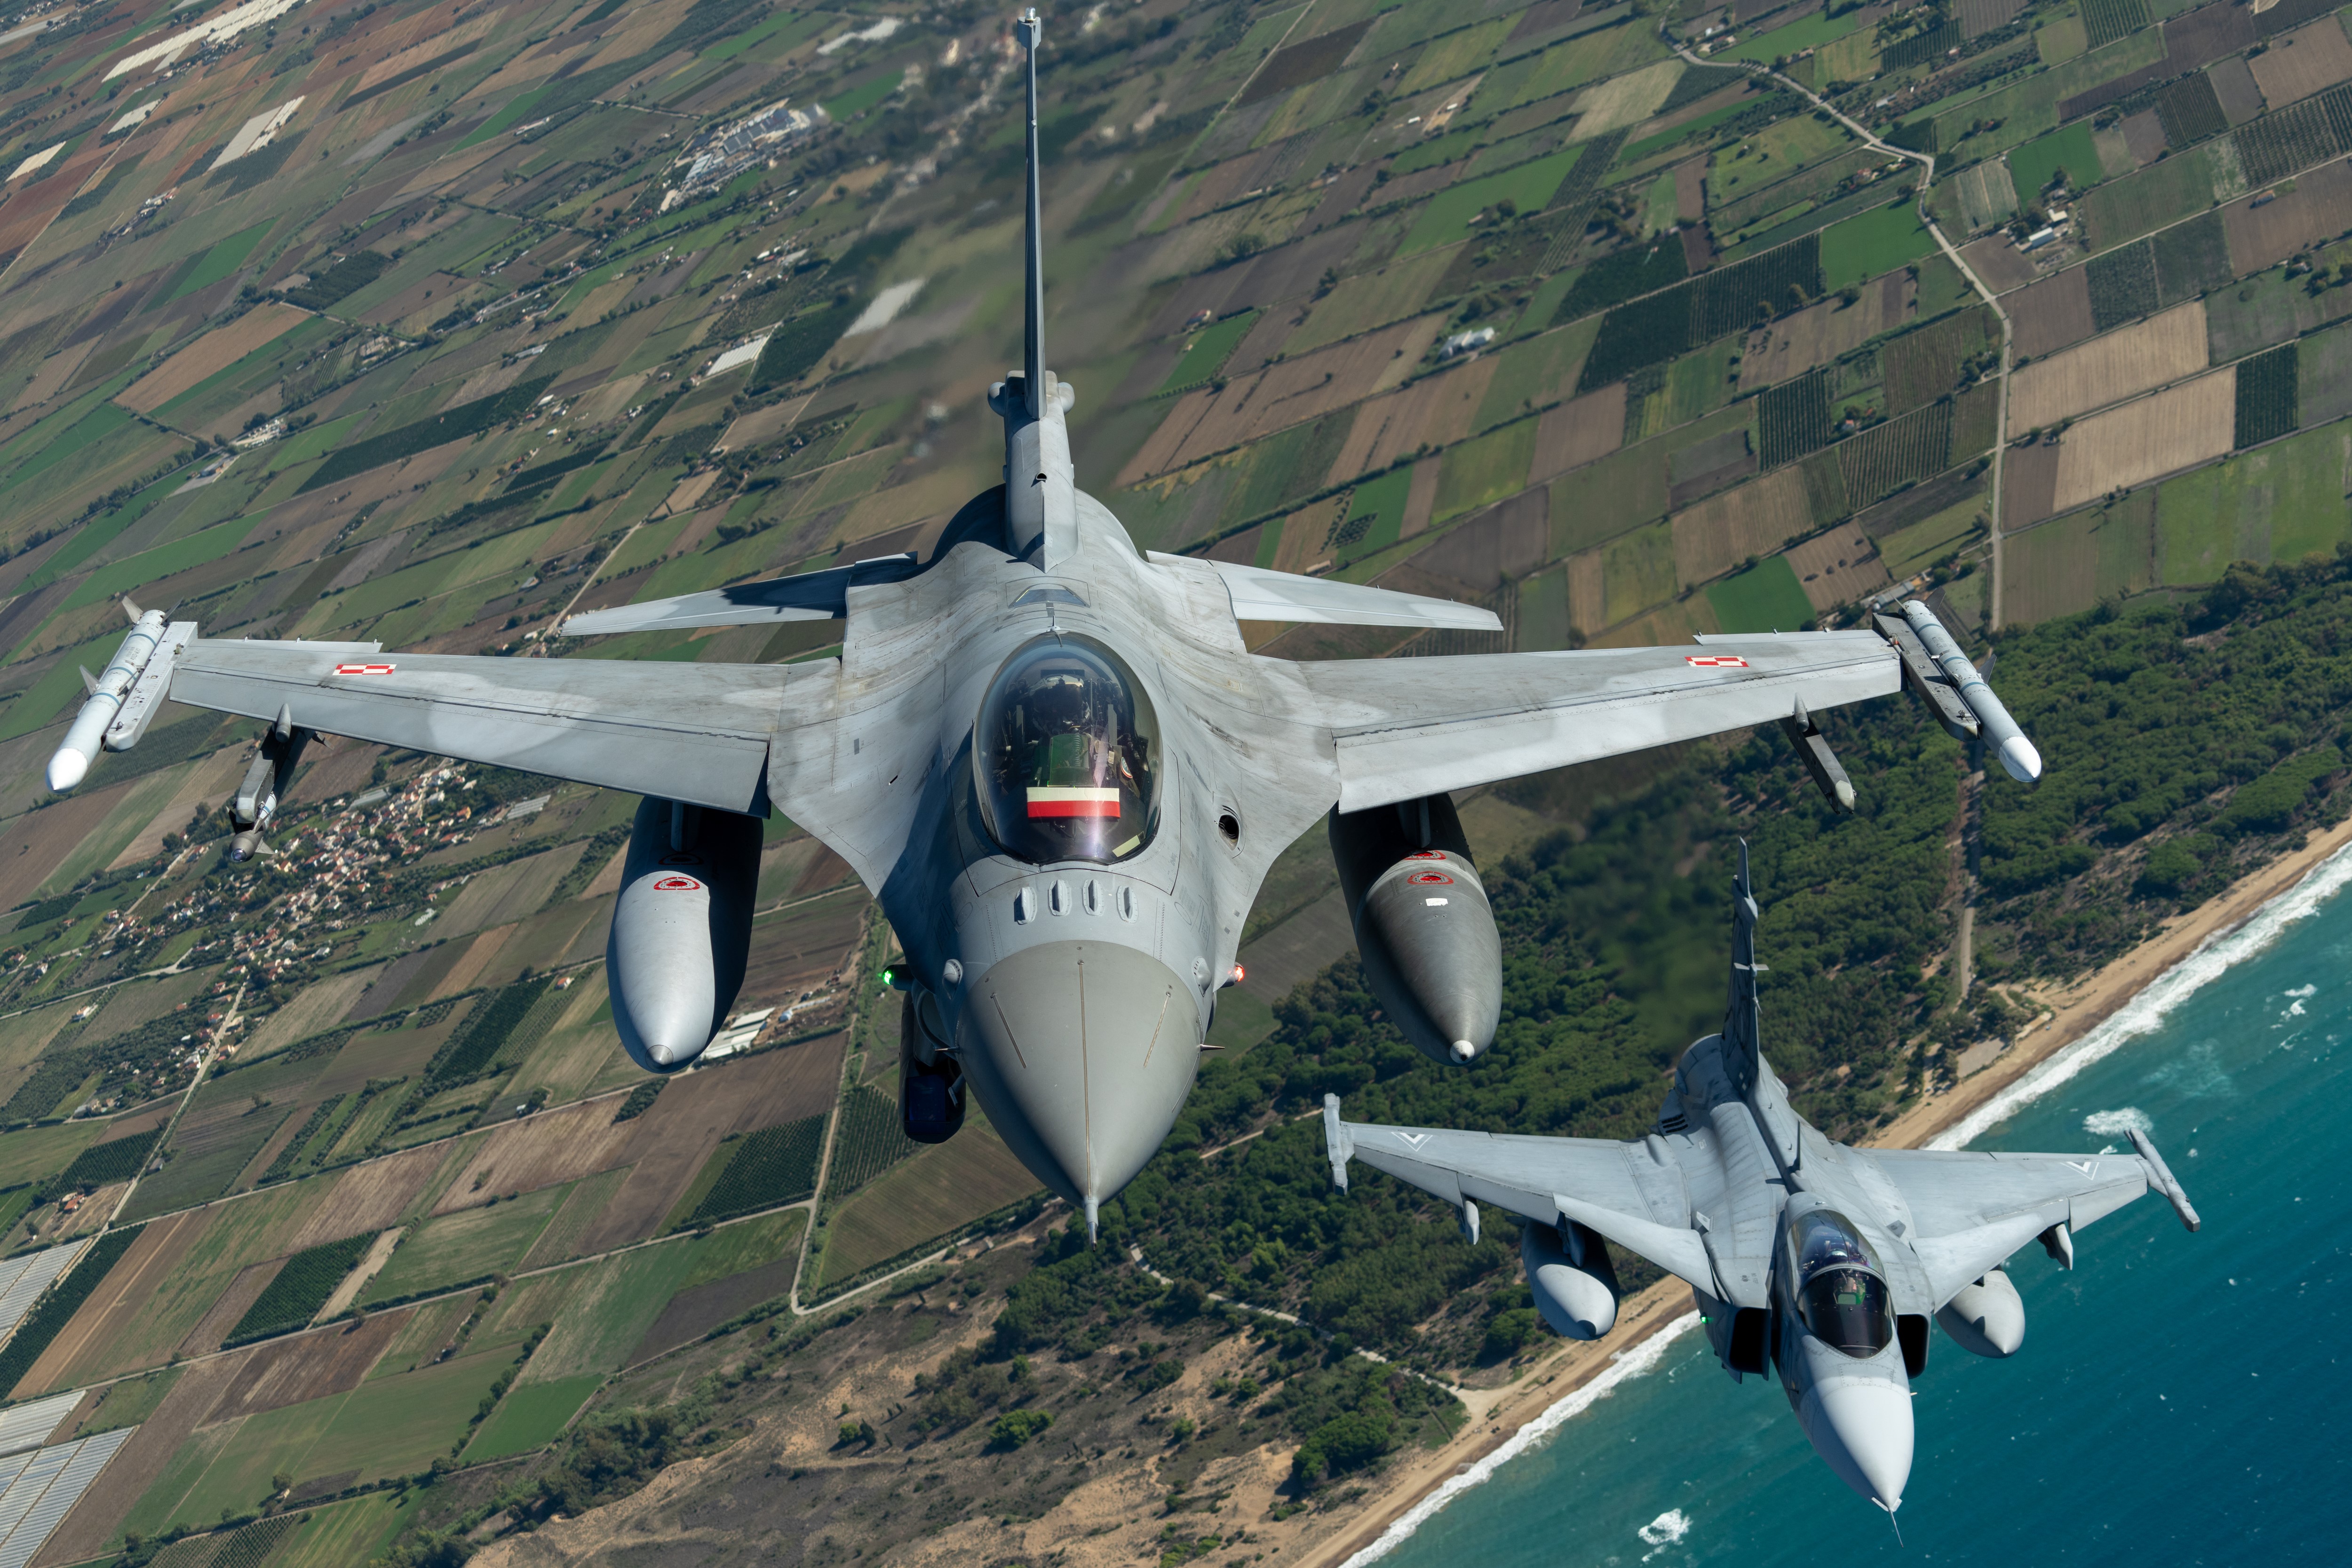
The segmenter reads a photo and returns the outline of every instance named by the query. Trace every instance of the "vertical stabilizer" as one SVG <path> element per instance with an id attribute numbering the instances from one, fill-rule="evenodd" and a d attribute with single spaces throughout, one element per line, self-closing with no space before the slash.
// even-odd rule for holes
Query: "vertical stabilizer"
<path id="1" fill-rule="evenodd" d="M 1758 1080 L 1760 1043 L 1760 1025 L 1754 934 L 1759 914 L 1750 879 L 1748 848 L 1745 839 L 1739 841 L 1734 906 L 1735 924 L 1727 1011 L 1722 1033 L 1726 1047 L 1725 1057 L 1741 1095 L 1749 1094 Z"/>
<path id="2" fill-rule="evenodd" d="M 1045 368 L 1043 351 L 1044 270 L 1036 54 L 1042 39 L 1042 20 L 1034 7 L 1019 17 L 1015 31 L 1026 57 L 1026 206 L 1024 241 L 1024 357 L 1021 372 L 991 387 L 990 406 L 1005 421 L 1006 542 L 1011 553 L 1034 560 L 1046 573 L 1060 570 L 1076 552 L 1075 481 L 1065 416 L 1075 403 L 1075 391 Z"/>
<path id="3" fill-rule="evenodd" d="M 1024 250 L 1026 267 L 1023 409 L 1031 422 L 1043 417 L 1045 386 L 1043 344 L 1044 290 L 1041 180 L 1036 54 L 1042 37 L 1042 20 L 1034 6 L 1019 19 L 1015 29 L 1026 60 L 1026 194 Z"/>

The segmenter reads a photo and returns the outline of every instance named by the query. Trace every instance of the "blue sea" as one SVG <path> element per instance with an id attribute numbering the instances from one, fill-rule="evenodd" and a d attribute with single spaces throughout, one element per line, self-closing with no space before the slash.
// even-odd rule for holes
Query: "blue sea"
<path id="1" fill-rule="evenodd" d="M 1917 1449 L 1895 1536 L 1885 1517 L 1835 1479 L 1805 1443 L 1776 1381 L 1729 1382 L 1692 1327 L 1624 1354 L 1604 1391 L 1563 1402 L 1495 1460 L 1460 1476 L 1348 1567 L 1426 1568 L 1787 1563 L 1983 1564 L 2346 1564 L 2352 1556 L 2352 854 L 2344 855 L 2163 976 L 2124 1011 L 1937 1146 L 2070 1152 L 2128 1147 L 2126 1127 L 2147 1128 L 2202 1215 L 2203 1231 L 2190 1236 L 2153 1192 L 2078 1236 L 2076 1270 L 2063 1273 L 2032 1245 L 2011 1266 L 2029 1314 L 2023 1349 L 2006 1363 L 1971 1357 L 1936 1330 L 1928 1369 L 1915 1386 Z"/>

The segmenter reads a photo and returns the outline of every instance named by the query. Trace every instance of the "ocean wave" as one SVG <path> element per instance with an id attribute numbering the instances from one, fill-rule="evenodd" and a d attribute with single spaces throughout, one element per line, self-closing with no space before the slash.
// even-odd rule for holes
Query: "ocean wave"
<path id="1" fill-rule="evenodd" d="M 2094 1112 L 2084 1120 L 2084 1129 L 2086 1133 L 2105 1138 L 2126 1136 L 2134 1129 L 2147 1134 L 2153 1131 L 2152 1120 L 2137 1107 L 2126 1107 L 2116 1110 Z"/>
<path id="2" fill-rule="evenodd" d="M 1659 1516 L 1649 1524 L 1639 1528 L 1636 1532 L 1640 1539 L 1654 1549 L 1643 1555 L 1642 1562 L 1646 1563 L 1668 1547 L 1681 1542 L 1689 1533 L 1693 1521 L 1684 1510 L 1675 1508 Z"/>
<path id="3" fill-rule="evenodd" d="M 2153 980 L 2113 1016 L 2075 1042 L 2032 1068 L 2017 1081 L 1925 1146 L 1934 1151 L 1960 1150 L 2028 1105 L 2139 1037 L 2154 1032 L 2177 1007 L 2207 984 L 2271 944 L 2288 926 L 2313 914 L 2330 898 L 2352 882 L 2352 846 L 2329 856 L 2288 890 L 2263 905 L 2243 923 L 2208 937 L 2185 957 Z"/>
<path id="4" fill-rule="evenodd" d="M 1531 1448 L 1565 1423 L 1611 1394 L 1618 1384 L 1654 1370 L 1679 1337 L 1700 1323 L 1695 1311 L 1683 1314 L 1619 1357 L 1591 1382 L 1563 1397 L 1529 1422 L 1488 1455 L 1452 1477 L 1394 1521 L 1375 1541 L 1349 1558 L 1341 1568 L 1362 1568 L 1388 1554 L 1459 1495 L 1486 1481 L 1505 1464 Z"/>

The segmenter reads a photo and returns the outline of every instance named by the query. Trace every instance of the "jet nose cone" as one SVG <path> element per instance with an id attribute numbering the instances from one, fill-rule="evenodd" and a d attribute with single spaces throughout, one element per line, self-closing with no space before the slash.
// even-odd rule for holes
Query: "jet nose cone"
<path id="1" fill-rule="evenodd" d="M 1149 954 L 1105 942 L 1065 942 L 1026 949 L 996 963 L 973 982 L 959 1020 L 961 1060 L 992 1123 L 1019 1158 L 1052 1189 L 1092 1215 L 1097 1203 L 1115 1195 L 1156 1152 L 1171 1128 L 1197 1072 L 1200 1017 L 1193 992 L 1177 974 Z"/>
<path id="2" fill-rule="evenodd" d="M 1892 1513 L 1899 1507 L 1913 1458 L 1914 1433 L 1910 1392 L 1898 1373 L 1895 1377 L 1833 1376 L 1806 1392 L 1801 1415 L 1813 1445 L 1838 1475 L 1859 1494 Z"/>

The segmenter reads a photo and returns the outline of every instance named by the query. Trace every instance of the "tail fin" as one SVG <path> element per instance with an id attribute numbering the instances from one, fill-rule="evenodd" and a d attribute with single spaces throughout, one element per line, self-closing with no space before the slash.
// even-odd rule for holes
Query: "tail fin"
<path id="1" fill-rule="evenodd" d="M 1735 931 L 1730 972 L 1727 1012 L 1722 1032 L 1732 1069 L 1740 1079 L 1738 1087 L 1744 1095 L 1757 1081 L 1760 1047 L 1760 1019 L 1757 975 L 1762 972 L 1755 960 L 1754 932 L 1759 915 L 1750 878 L 1748 847 L 1744 837 L 1738 844 L 1738 863 L 1734 890 Z"/>
<path id="2" fill-rule="evenodd" d="M 1019 18 L 1016 34 L 1027 56 L 1027 200 L 1025 246 L 1024 358 L 1017 389 L 1012 376 L 991 385 L 989 405 L 1005 422 L 1005 541 L 1008 552 L 1025 561 L 1034 552 L 1037 566 L 1049 573 L 1062 569 L 1077 552 L 1075 476 L 1064 416 L 1075 405 L 1076 391 L 1045 370 L 1043 344 L 1044 271 L 1036 53 L 1042 39 L 1042 22 L 1034 7 Z"/>
<path id="3" fill-rule="evenodd" d="M 1024 379 L 1024 397 L 1027 417 L 1034 422 L 1043 416 L 1045 397 L 1043 340 L 1044 293 L 1040 153 L 1036 54 L 1042 39 L 1042 19 L 1033 5 L 1016 24 L 1018 40 L 1024 52 L 1027 75 L 1026 189 L 1026 266 Z"/>

